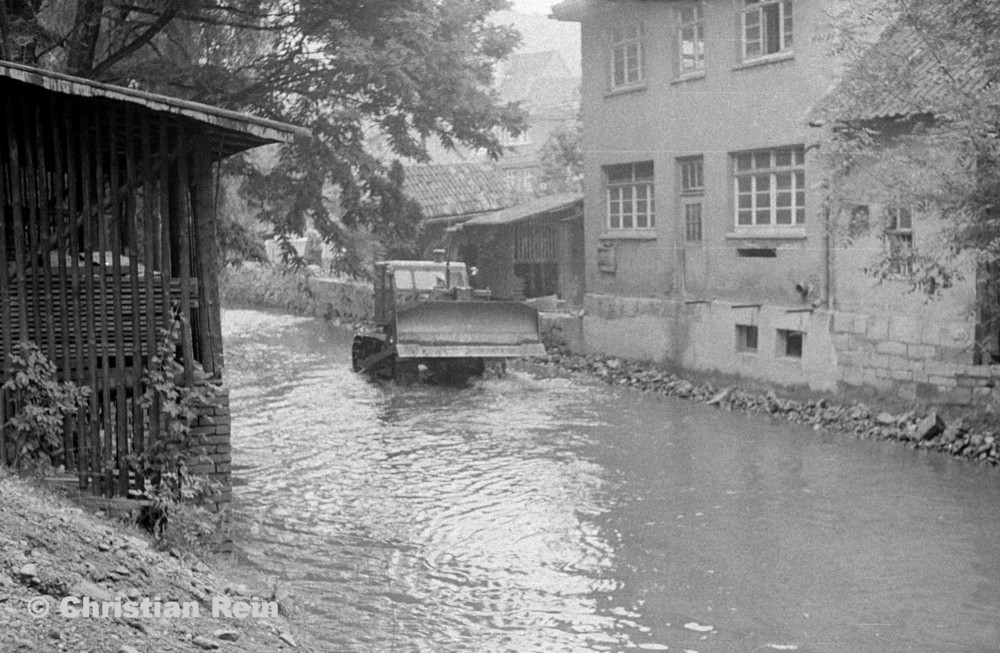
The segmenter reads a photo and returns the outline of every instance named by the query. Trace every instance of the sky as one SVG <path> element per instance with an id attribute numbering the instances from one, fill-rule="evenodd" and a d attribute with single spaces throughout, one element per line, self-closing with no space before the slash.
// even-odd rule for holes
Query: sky
<path id="1" fill-rule="evenodd" d="M 531 13 L 547 15 L 551 13 L 551 7 L 556 4 L 561 0 L 512 0 L 512 10 L 523 13 Z"/>

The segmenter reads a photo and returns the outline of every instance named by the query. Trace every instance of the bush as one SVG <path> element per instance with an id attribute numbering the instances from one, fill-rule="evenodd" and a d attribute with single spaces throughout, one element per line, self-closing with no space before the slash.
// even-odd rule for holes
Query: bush
<path id="1" fill-rule="evenodd" d="M 90 394 L 90 388 L 78 387 L 70 381 L 56 381 L 56 367 L 32 341 L 22 341 L 16 345 L 9 357 L 11 377 L 1 386 L 11 395 L 15 413 L 2 426 L 13 445 L 7 450 L 8 462 L 22 470 L 40 470 L 49 466 L 54 455 L 64 453 L 62 446 L 62 435 L 65 419 L 75 414 L 86 407 Z"/>

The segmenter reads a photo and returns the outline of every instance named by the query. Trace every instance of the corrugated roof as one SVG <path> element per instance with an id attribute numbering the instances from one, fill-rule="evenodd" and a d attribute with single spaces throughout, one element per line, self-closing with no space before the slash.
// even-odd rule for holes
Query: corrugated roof
<path id="1" fill-rule="evenodd" d="M 539 198 L 514 206 L 484 215 L 475 217 L 463 223 L 462 227 L 481 227 L 505 225 L 524 221 L 543 214 L 556 213 L 569 208 L 578 203 L 582 205 L 583 199 L 581 193 L 563 193 Z"/>
<path id="2" fill-rule="evenodd" d="M 815 107 L 810 114 L 811 120 L 828 119 L 847 121 L 861 121 L 940 113 L 946 111 L 959 94 L 975 94 L 984 89 L 988 81 L 982 70 L 977 67 L 969 46 L 954 39 L 935 39 L 925 30 L 918 29 L 910 20 L 900 18 L 886 30 L 871 49 Z M 921 20 L 940 21 L 946 30 L 949 22 L 948 3 L 942 3 L 923 10 Z"/>
<path id="3" fill-rule="evenodd" d="M 508 182 L 502 169 L 493 162 L 467 162 L 452 164 L 426 164 L 406 166 L 404 189 L 408 195 L 420 203 L 428 219 L 472 214 L 500 210 L 519 202 L 519 194 Z"/>
<path id="4" fill-rule="evenodd" d="M 183 116 L 213 126 L 222 143 L 226 155 L 268 143 L 289 142 L 296 136 L 310 138 L 310 132 L 306 129 L 246 114 L 189 101 L 94 81 L 15 63 L 0 61 L 0 77 L 40 87 L 55 93 L 87 98 L 102 98 L 135 104 L 157 112 Z"/>

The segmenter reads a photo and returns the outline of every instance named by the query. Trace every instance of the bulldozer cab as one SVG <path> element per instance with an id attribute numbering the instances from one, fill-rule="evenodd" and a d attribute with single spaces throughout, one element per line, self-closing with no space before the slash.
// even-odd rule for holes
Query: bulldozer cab
<path id="1" fill-rule="evenodd" d="M 469 292 L 468 276 L 465 264 L 460 262 L 398 261 L 376 262 L 375 271 L 374 297 L 375 319 L 378 324 L 386 324 L 392 320 L 397 307 L 425 301 L 444 301 L 456 299 Z"/>

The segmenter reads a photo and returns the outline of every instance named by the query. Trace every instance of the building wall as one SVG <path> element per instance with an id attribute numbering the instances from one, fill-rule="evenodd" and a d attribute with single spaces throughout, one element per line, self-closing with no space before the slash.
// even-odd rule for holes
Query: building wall
<path id="1" fill-rule="evenodd" d="M 793 59 L 742 67 L 738 51 L 740 1 L 715 0 L 705 3 L 706 66 L 703 77 L 680 81 L 676 74 L 676 3 L 616 3 L 583 24 L 585 190 L 589 216 L 587 225 L 588 289 L 598 293 L 649 297 L 666 296 L 688 290 L 689 294 L 790 302 L 796 300 L 795 284 L 809 278 L 819 282 L 821 263 L 819 242 L 823 222 L 817 192 L 807 192 L 805 227 L 772 239 L 759 238 L 759 230 L 735 231 L 731 153 L 759 148 L 794 145 L 813 146 L 820 135 L 803 118 L 831 81 L 821 50 L 809 40 L 824 18 L 818 2 L 794 2 L 796 42 Z M 653 160 L 656 198 L 656 228 L 651 233 L 615 234 L 606 228 L 605 165 Z M 629 93 L 610 90 L 611 25 L 623 20 L 642 20 L 645 28 L 646 83 Z M 704 155 L 703 242 L 699 245 L 684 244 L 677 157 Z M 618 269 L 612 275 L 598 270 L 593 254 L 601 242 L 614 245 Z M 777 259 L 750 259 L 738 256 L 737 249 L 763 245 L 777 249 Z M 815 149 L 807 149 L 806 184 L 815 184 Z M 755 236 L 737 240 L 738 234 Z"/>
<path id="2" fill-rule="evenodd" d="M 677 74 L 677 3 L 624 2 L 590 3 L 582 19 L 586 286 L 583 342 L 588 351 L 743 375 L 821 390 L 835 390 L 840 384 L 869 385 L 913 399 L 923 397 L 958 403 L 972 402 L 981 372 L 970 372 L 974 290 L 970 273 L 935 302 L 909 290 L 907 278 L 890 278 L 879 283 L 865 272 L 885 245 L 877 228 L 849 242 L 839 238 L 838 215 L 828 214 L 823 205 L 823 174 L 818 153 L 823 133 L 807 124 L 810 108 L 834 83 L 838 68 L 817 38 L 826 26 L 830 2 L 799 0 L 794 1 L 794 52 L 755 65 L 742 62 L 740 14 L 744 1 L 710 0 L 704 3 L 705 73 L 681 80 Z M 734 152 L 799 145 L 805 150 L 805 220 L 801 226 L 778 228 L 736 226 Z M 611 230 L 608 224 L 607 165 L 653 161 L 656 208 L 654 229 L 628 232 Z M 612 27 L 632 21 L 643 21 L 646 80 L 633 88 L 614 90 L 611 85 Z M 702 241 L 686 242 L 678 157 L 703 156 Z M 757 327 L 757 352 L 738 350 L 737 325 Z M 933 242 L 941 221 L 927 216 L 916 231 L 919 246 Z M 802 355 L 791 355 L 779 333 L 802 334 Z"/>

